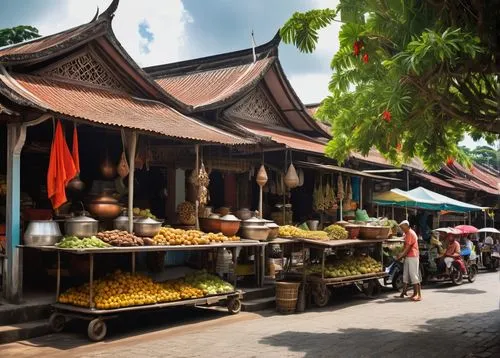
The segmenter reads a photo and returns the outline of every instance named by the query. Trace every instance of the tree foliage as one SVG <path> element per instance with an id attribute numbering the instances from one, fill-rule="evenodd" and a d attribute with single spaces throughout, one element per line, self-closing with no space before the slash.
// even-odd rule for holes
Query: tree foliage
<path id="1" fill-rule="evenodd" d="M 284 42 L 295 44 L 301 51 L 312 52 L 318 38 L 317 31 L 339 17 L 343 23 L 339 36 L 340 48 L 331 61 L 332 75 L 329 86 L 330 94 L 322 103 L 316 115 L 321 119 L 331 122 L 333 136 L 326 153 L 342 162 L 354 150 L 366 154 L 374 146 L 396 165 L 415 156 L 422 158 L 429 169 L 437 168 L 450 157 L 466 160 L 458 145 L 465 133 L 471 133 L 474 139 L 483 138 L 492 143 L 500 133 L 499 99 L 500 45 L 497 22 L 500 17 L 500 0 L 480 1 L 468 0 L 341 0 L 337 10 L 326 9 L 294 14 L 282 28 L 281 33 Z"/>
<path id="2" fill-rule="evenodd" d="M 0 29 L 0 47 L 14 44 L 22 42 L 28 40 L 40 37 L 40 35 L 37 28 L 30 26 L 21 25 L 12 28 L 8 28 Z"/>
<path id="3" fill-rule="evenodd" d="M 465 147 L 460 148 L 466 152 L 469 157 L 473 159 L 476 163 L 499 170 L 500 158 L 500 150 L 497 150 L 489 146 L 479 146 L 474 149 L 470 149 Z"/>

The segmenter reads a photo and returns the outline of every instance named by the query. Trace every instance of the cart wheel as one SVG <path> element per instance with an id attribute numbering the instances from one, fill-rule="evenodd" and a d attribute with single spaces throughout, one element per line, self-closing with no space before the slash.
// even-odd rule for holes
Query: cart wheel
<path id="1" fill-rule="evenodd" d="M 64 328 L 65 326 L 66 320 L 64 316 L 58 313 L 54 313 L 50 316 L 49 321 L 49 325 L 52 331 L 56 333 L 57 333 L 61 332 Z"/>
<path id="2" fill-rule="evenodd" d="M 366 288 L 363 284 L 363 293 L 367 296 L 371 298 L 375 298 L 376 297 L 380 294 L 381 290 L 380 283 L 376 279 L 374 280 L 370 280 L 366 283 L 367 287 Z"/>
<path id="3" fill-rule="evenodd" d="M 88 329 L 87 331 L 89 339 L 95 342 L 102 340 L 106 335 L 107 331 L 107 327 L 105 322 L 101 319 L 100 318 L 96 318 L 89 322 Z"/>
<path id="4" fill-rule="evenodd" d="M 241 310 L 241 303 L 240 299 L 236 298 L 230 298 L 229 300 L 228 298 L 227 306 L 228 312 L 233 315 L 236 314 L 238 314 Z"/>
<path id="5" fill-rule="evenodd" d="M 314 303 L 315 303 L 317 307 L 323 307 L 327 305 L 329 301 L 330 297 L 330 292 L 326 285 L 317 285 L 313 290 Z"/>

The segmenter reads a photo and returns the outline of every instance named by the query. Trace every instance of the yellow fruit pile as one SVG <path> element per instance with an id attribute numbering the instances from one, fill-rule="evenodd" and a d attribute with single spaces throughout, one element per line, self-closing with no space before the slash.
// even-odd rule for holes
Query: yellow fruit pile
<path id="1" fill-rule="evenodd" d="M 195 230 L 186 230 L 170 228 L 161 228 L 159 232 L 153 239 L 156 245 L 194 245 L 209 244 L 211 241 L 203 237 L 204 234 L 202 232 Z"/>
<path id="2" fill-rule="evenodd" d="M 212 233 L 206 234 L 200 231 L 194 230 L 187 230 L 168 228 L 161 228 L 158 234 L 153 239 L 155 245 L 206 245 L 212 243 L 221 243 L 227 241 L 238 241 L 241 239 L 237 236 L 227 237 L 221 233 L 216 234 Z"/>
<path id="3" fill-rule="evenodd" d="M 153 282 L 151 278 L 143 275 L 137 274 L 123 273 L 119 271 L 102 279 L 94 281 L 93 301 L 96 309 L 113 309 L 132 306 L 177 301 L 184 299 L 191 299 L 204 297 L 207 293 L 182 279 L 175 280 L 162 283 Z M 89 307 L 89 284 L 69 289 L 60 295 L 58 299 L 59 303 L 69 304 L 84 307 Z"/>
<path id="4" fill-rule="evenodd" d="M 279 235 L 282 237 L 288 237 L 305 238 L 315 240 L 325 241 L 329 239 L 328 233 L 324 231 L 311 231 L 305 230 L 289 225 L 280 226 L 279 231 Z"/>

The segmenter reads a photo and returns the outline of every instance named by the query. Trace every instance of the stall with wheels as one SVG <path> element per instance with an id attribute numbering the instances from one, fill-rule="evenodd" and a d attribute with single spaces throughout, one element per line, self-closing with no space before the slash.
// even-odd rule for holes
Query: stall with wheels
<path id="1" fill-rule="evenodd" d="M 80 319 L 89 321 L 87 332 L 89 339 L 93 341 L 100 341 L 106 336 L 107 330 L 106 321 L 117 317 L 122 314 L 135 311 L 154 310 L 183 306 L 225 306 L 230 314 L 236 314 L 240 312 L 241 306 L 241 292 L 236 289 L 236 275 L 233 275 L 234 281 L 230 289 L 223 292 L 210 292 L 200 297 L 193 296 L 189 297 L 183 296 L 176 300 L 168 296 L 160 296 L 166 299 L 155 302 L 142 298 L 128 306 L 127 302 L 116 305 L 96 304 L 96 281 L 94 275 L 94 259 L 96 255 L 117 254 L 131 254 L 130 271 L 133 277 L 136 269 L 136 255 L 145 252 L 190 251 L 197 251 L 216 250 L 220 248 L 230 249 L 235 253 L 237 248 L 252 247 L 262 252 L 260 260 L 256 260 L 255 265 L 260 267 L 260 262 L 263 258 L 266 243 L 252 240 L 240 240 L 242 241 L 203 245 L 179 246 L 151 246 L 69 249 L 59 248 L 55 246 L 42 246 L 33 248 L 44 251 L 55 251 L 57 255 L 57 273 L 56 296 L 57 303 L 53 305 L 54 311 L 49 320 L 51 329 L 55 332 L 59 332 L 63 330 L 66 322 L 71 319 Z M 89 279 L 86 287 L 88 294 L 84 296 L 88 301 L 78 301 L 78 305 L 69 303 L 61 299 L 61 254 L 88 255 L 89 261 Z M 237 260 L 233 261 L 233 272 L 236 272 Z M 258 277 L 257 281 L 260 286 L 263 282 L 263 277 Z M 256 272 L 263 276 L 262 268 L 256 268 Z M 160 286 L 156 285 L 157 291 Z"/>
<path id="2" fill-rule="evenodd" d="M 327 240 L 297 239 L 303 246 L 304 265 L 301 272 L 289 272 L 289 278 L 302 279 L 303 284 L 306 288 L 308 302 L 314 302 L 316 306 L 321 307 L 326 306 L 335 288 L 348 285 L 354 285 L 369 297 L 376 297 L 380 292 L 381 286 L 378 280 L 387 276 L 383 269 L 383 258 L 382 245 L 385 239 L 369 240 L 352 239 L 346 240 Z"/>

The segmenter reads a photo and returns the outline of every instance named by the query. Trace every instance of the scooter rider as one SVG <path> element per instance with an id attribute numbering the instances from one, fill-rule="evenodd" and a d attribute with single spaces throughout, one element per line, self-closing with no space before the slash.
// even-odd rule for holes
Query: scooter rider
<path id="1" fill-rule="evenodd" d="M 444 263 L 446 268 L 446 272 L 448 275 L 452 264 L 455 260 L 455 259 L 460 258 L 460 246 L 459 242 L 455 240 L 455 236 L 451 234 L 448 234 L 447 237 L 448 245 L 442 257 Z"/>

